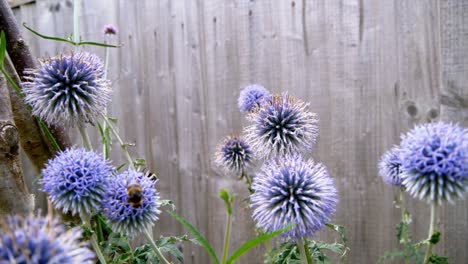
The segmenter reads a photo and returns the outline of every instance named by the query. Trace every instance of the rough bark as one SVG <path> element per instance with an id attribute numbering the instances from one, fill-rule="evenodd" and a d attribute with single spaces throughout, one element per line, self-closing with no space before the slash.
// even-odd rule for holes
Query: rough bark
<path id="1" fill-rule="evenodd" d="M 24 70 L 28 68 L 33 68 L 37 66 L 36 58 L 31 53 L 21 34 L 19 26 L 10 8 L 7 0 L 0 0 L 0 32 L 2 29 L 5 33 L 7 45 L 7 52 L 9 55 L 12 63 L 21 80 L 24 80 Z M 66 130 L 61 127 L 49 127 L 50 130 L 57 142 L 62 149 L 71 146 L 71 141 Z M 16 100 L 13 108 L 16 109 L 27 108 L 21 100 Z M 31 149 L 24 149 L 30 158 L 35 157 L 33 153 L 28 153 Z M 27 134 L 33 134 L 35 133 L 40 134 L 40 130 L 35 130 L 33 131 L 28 131 Z M 54 149 L 48 144 L 51 153 L 55 153 Z M 48 140 L 43 137 L 43 141 L 48 143 Z M 33 161 L 34 165 L 40 162 L 38 161 Z M 33 126 L 29 126 L 30 129 L 34 128 Z M 20 139 L 23 141 L 29 139 Z M 39 128 L 36 124 L 35 128 Z"/>
<path id="2" fill-rule="evenodd" d="M 34 208 L 34 197 L 28 191 L 23 176 L 20 157 L 19 156 L 19 149 L 18 130 L 14 123 L 13 118 L 8 90 L 5 79 L 2 75 L 0 78 L 0 215 L 9 214 L 20 214 L 24 215 L 30 213 Z"/>

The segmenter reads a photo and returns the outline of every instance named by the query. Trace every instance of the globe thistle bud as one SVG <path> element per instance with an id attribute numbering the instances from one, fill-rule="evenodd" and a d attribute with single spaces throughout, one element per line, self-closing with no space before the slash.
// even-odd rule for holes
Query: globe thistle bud
<path id="1" fill-rule="evenodd" d="M 46 192 L 54 206 L 58 209 L 62 209 L 64 213 L 69 211 L 73 214 L 84 214 L 89 215 L 98 210 L 102 198 L 103 198 L 107 183 L 113 169 L 101 155 L 82 149 L 69 149 L 60 153 L 53 159 L 49 160 L 46 166 L 42 171 L 43 178 L 39 181 L 43 186 L 42 191 Z"/>
<path id="2" fill-rule="evenodd" d="M 25 71 L 27 75 L 25 78 L 29 81 L 22 83 L 22 89 L 25 95 L 25 102 L 31 106 L 33 114 L 37 116 L 49 124 L 54 125 L 61 125 L 70 127 L 87 122 L 93 123 L 97 115 L 101 114 L 110 100 L 110 82 L 104 78 L 103 65 L 101 61 L 96 55 L 84 52 L 68 55 L 62 55 L 41 61 L 41 66 L 37 69 L 29 69 Z"/>
<path id="3" fill-rule="evenodd" d="M 273 155 L 291 155 L 302 154 L 303 152 L 310 151 L 315 143 L 318 136 L 318 118 L 316 114 L 309 111 L 307 104 L 286 94 L 281 95 L 274 95 L 270 101 L 263 103 L 258 110 L 253 112 L 248 115 L 248 120 L 252 123 L 246 129 L 246 139 L 257 156 L 261 158 L 267 158 Z"/>
<path id="4" fill-rule="evenodd" d="M 383 154 L 378 165 L 380 175 L 386 184 L 394 186 L 401 186 L 402 182 L 401 175 L 401 163 L 399 155 L 399 147 L 395 146 Z"/>
<path id="5" fill-rule="evenodd" d="M 103 214 L 114 231 L 131 236 L 144 232 L 147 228 L 152 227 L 157 220 L 160 212 L 158 208 L 159 193 L 156 191 L 155 186 L 156 181 L 144 176 L 144 173 L 131 170 L 117 175 L 112 178 L 111 182 L 106 190 L 105 198 L 102 202 Z"/>
<path id="6" fill-rule="evenodd" d="M 418 126 L 402 136 L 400 157 L 402 164 L 402 174 L 403 184 L 411 195 L 420 199 L 425 200 L 431 203 L 440 204 L 446 200 L 453 202 L 454 198 L 463 197 L 468 185 L 468 130 L 456 125 L 441 122 L 425 124 Z"/>
<path id="7" fill-rule="evenodd" d="M 262 86 L 257 84 L 253 84 L 245 87 L 241 91 L 238 100 L 238 105 L 241 112 L 248 112 L 252 111 L 263 103 L 271 99 L 271 95 L 269 91 Z"/>
<path id="8" fill-rule="evenodd" d="M 242 173 L 244 169 L 250 166 L 253 160 L 253 154 L 251 149 L 249 145 L 242 137 L 236 136 L 228 136 L 223 139 L 222 143 L 217 146 L 218 150 L 215 155 L 215 164 L 219 167 L 230 173 Z"/>
<path id="9" fill-rule="evenodd" d="M 253 217 L 256 222 L 257 226 L 267 232 L 275 231 L 285 227 L 290 224 L 295 224 L 292 229 L 283 234 L 290 238 L 297 238 L 310 235 L 319 229 L 330 220 L 331 214 L 335 211 L 337 202 L 337 192 L 332 179 L 328 174 L 326 167 L 319 163 L 315 165 L 312 160 L 305 161 L 299 156 L 294 157 L 286 157 L 277 162 L 275 161 L 269 161 L 262 166 L 261 171 L 254 179 L 253 188 L 254 192 L 251 196 L 251 206 L 253 209 Z"/>
<path id="10" fill-rule="evenodd" d="M 68 230 L 55 219 L 51 220 L 47 218 L 31 216 L 25 218 L 17 216 L 12 216 L 0 221 L 0 263 L 11 263 L 34 264 L 44 263 L 57 264 L 64 264 L 81 263 L 90 264 L 95 263 L 94 258 L 94 253 L 88 249 L 86 243 L 80 241 L 82 232 L 79 227 Z"/>
<path id="11" fill-rule="evenodd" d="M 116 35 L 118 32 L 117 28 L 113 25 L 112 24 L 108 24 L 103 27 L 103 31 L 105 35 Z"/>

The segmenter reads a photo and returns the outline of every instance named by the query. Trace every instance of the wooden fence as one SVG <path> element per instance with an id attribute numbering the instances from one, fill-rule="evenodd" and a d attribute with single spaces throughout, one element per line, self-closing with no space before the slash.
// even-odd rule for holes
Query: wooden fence
<path id="1" fill-rule="evenodd" d="M 224 234 L 225 216 L 222 202 L 216 197 L 219 189 L 228 188 L 238 193 L 231 250 L 253 235 L 251 213 L 242 200 L 248 195 L 243 184 L 232 177 L 227 177 L 214 168 L 213 159 L 216 144 L 228 133 L 241 132 L 246 120 L 236 107 L 239 88 L 251 83 L 261 83 L 274 92 L 286 91 L 309 102 L 311 109 L 320 116 L 320 138 L 313 157 L 327 165 L 339 188 L 340 202 L 333 221 L 345 225 L 350 248 L 349 263 L 374 263 L 386 250 L 398 248 L 394 227 L 399 221 L 399 211 L 391 204 L 398 191 L 387 187 L 377 175 L 377 163 L 381 154 L 399 141 L 399 135 L 416 124 L 439 119 L 468 123 L 468 0 L 229 0 L 82 0 L 80 23 L 83 40 L 103 41 L 102 28 L 105 24 L 115 24 L 120 29 L 114 41 L 125 46 L 110 51 L 110 77 L 113 81 L 114 93 L 110 113 L 118 118 L 120 132 L 127 141 L 136 143 L 131 155 L 146 158 L 148 166 L 159 174 L 158 188 L 163 198 L 174 200 L 179 213 L 199 228 L 220 254 Z M 72 32 L 72 14 L 71 1 L 39 1 L 15 7 L 16 18 L 45 34 L 65 37 Z M 453 205 L 445 205 L 441 211 L 440 228 L 444 236 L 436 251 L 450 257 L 450 263 L 465 263 L 468 258 L 468 202 L 461 201 Z M 411 228 L 415 240 L 427 237 L 429 207 L 424 203 L 407 197 L 410 211 L 414 219 Z M 26 40 L 35 55 L 43 57 L 70 50 L 69 46 L 40 39 L 25 31 Z M 187 232 L 164 212 L 155 229 L 155 235 L 181 234 Z M 184 245 L 186 263 L 210 263 L 208 255 L 198 246 Z M 263 248 L 258 248 L 241 259 L 240 263 L 262 263 Z M 117 165 L 125 161 L 116 144 L 112 155 Z M 332 241 L 336 237 L 327 232 L 320 232 L 316 238 Z M 104 48 L 88 48 L 104 58 Z M 30 179 L 36 177 L 35 173 L 29 172 Z M 98 136 L 94 133 L 94 141 L 98 144 Z"/>

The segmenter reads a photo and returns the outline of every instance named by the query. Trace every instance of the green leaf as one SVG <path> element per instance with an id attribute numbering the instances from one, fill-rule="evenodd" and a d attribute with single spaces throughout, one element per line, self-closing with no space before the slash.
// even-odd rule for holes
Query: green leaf
<path id="1" fill-rule="evenodd" d="M 224 201 L 226 209 L 228 215 L 232 215 L 232 204 L 234 201 L 234 197 L 236 196 L 232 194 L 226 189 L 221 189 L 219 192 L 218 196 Z"/>
<path id="2" fill-rule="evenodd" d="M 28 30 L 34 34 L 44 39 L 52 40 L 61 42 L 65 42 L 74 45 L 76 45 L 76 43 L 67 39 L 55 37 L 49 36 L 44 35 L 34 30 L 26 25 L 26 23 L 23 23 L 23 26 Z"/>
<path id="3" fill-rule="evenodd" d="M 436 244 L 440 241 L 441 233 L 438 231 L 434 231 L 429 240 L 430 243 L 432 244 Z"/>
<path id="4" fill-rule="evenodd" d="M 207 252 L 215 264 L 219 264 L 219 261 L 213 249 L 206 239 L 200 234 L 198 230 L 194 227 L 185 219 L 174 212 L 166 211 L 184 226 L 197 240 L 201 245 Z"/>
<path id="5" fill-rule="evenodd" d="M 448 259 L 448 258 L 449 257 L 439 256 L 435 254 L 433 254 L 429 259 L 429 263 L 440 264 L 449 264 Z"/>
<path id="6" fill-rule="evenodd" d="M 3 69 L 4 62 L 6 51 L 6 40 L 4 31 L 2 30 L 0 33 L 0 67 L 2 67 Z"/>
<path id="7" fill-rule="evenodd" d="M 256 237 L 244 243 L 241 247 L 236 250 L 226 262 L 228 264 L 234 263 L 237 259 L 247 252 L 252 248 L 268 240 L 289 230 L 293 227 L 293 225 L 289 225 L 287 226 L 274 232 L 259 235 Z"/>
<path id="8" fill-rule="evenodd" d="M 121 45 L 116 45 L 104 43 L 96 42 L 84 41 L 86 42 L 79 42 L 78 45 L 86 45 L 97 46 L 113 48 L 117 48 L 123 46 Z"/>
<path id="9" fill-rule="evenodd" d="M 146 163 L 145 159 L 141 159 L 141 158 L 139 159 L 135 159 L 134 164 L 135 167 L 143 167 L 147 164 Z"/>
<path id="10" fill-rule="evenodd" d="M 36 117 L 36 119 L 41 129 L 46 136 L 49 140 L 56 151 L 61 151 L 61 149 L 57 142 L 48 128 L 45 124 L 40 118 Z"/>

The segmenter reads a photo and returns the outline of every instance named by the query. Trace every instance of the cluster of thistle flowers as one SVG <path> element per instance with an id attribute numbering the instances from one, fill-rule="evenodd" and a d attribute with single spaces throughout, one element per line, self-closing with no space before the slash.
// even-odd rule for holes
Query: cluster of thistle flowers
<path id="1" fill-rule="evenodd" d="M 265 161 L 259 172 L 254 175 L 250 198 L 253 211 L 253 217 L 256 222 L 257 227 L 266 232 L 272 232 L 293 224 L 292 228 L 282 235 L 288 239 L 301 239 L 314 233 L 330 220 L 331 214 L 335 211 L 337 203 L 337 192 L 333 179 L 329 176 L 326 166 L 305 157 L 310 154 L 318 136 L 318 116 L 309 110 L 309 105 L 298 99 L 294 98 L 286 93 L 273 95 L 261 85 L 251 85 L 244 88 L 240 93 L 238 105 L 241 112 L 247 113 L 247 118 L 250 124 L 244 129 L 244 136 L 227 136 L 219 146 L 215 158 L 215 163 L 226 171 L 235 174 L 246 175 L 245 170 L 257 160 Z"/>
<path id="2" fill-rule="evenodd" d="M 146 231 L 158 220 L 159 208 L 159 195 L 155 188 L 156 181 L 147 177 L 143 173 L 130 169 L 119 174 L 102 155 L 93 151 L 80 148 L 71 148 L 59 153 L 55 158 L 49 160 L 42 172 L 41 184 L 42 191 L 46 192 L 55 209 L 79 215 L 84 222 L 94 215 L 101 213 L 115 232 L 130 236 Z M 110 81 L 106 81 L 102 62 L 96 55 L 86 52 L 78 52 L 42 60 L 39 68 L 28 70 L 27 82 L 22 83 L 25 100 L 32 108 L 32 113 L 51 125 L 58 125 L 72 127 L 95 122 L 104 111 L 110 99 Z M 0 263 L 93 263 L 94 254 L 86 248 L 86 244 L 80 242 L 80 231 L 76 229 L 67 230 L 55 219 L 31 216 L 24 218 L 16 216 L 5 219 L 1 225 L 2 234 L 0 238 Z"/>
<path id="3" fill-rule="evenodd" d="M 401 145 L 393 147 L 385 153 L 381 158 L 378 166 L 380 175 L 386 183 L 392 186 L 400 187 L 414 197 L 428 202 L 433 204 L 440 205 L 445 201 L 452 203 L 458 198 L 462 198 L 468 186 L 468 129 L 462 127 L 451 123 L 437 122 L 420 125 L 401 136 Z"/>

